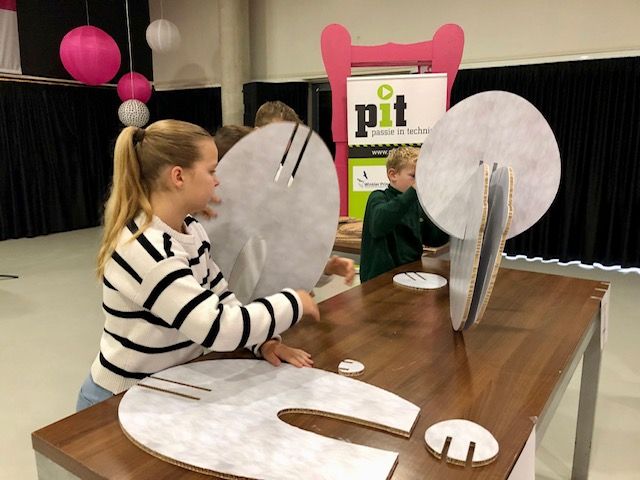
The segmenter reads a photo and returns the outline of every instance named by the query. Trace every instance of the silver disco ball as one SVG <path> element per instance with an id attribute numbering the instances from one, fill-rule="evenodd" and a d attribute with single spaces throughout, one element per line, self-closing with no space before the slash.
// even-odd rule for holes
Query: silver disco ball
<path id="1" fill-rule="evenodd" d="M 118 115 L 121 122 L 126 126 L 134 126 L 142 128 L 149 122 L 150 117 L 150 113 L 147 107 L 142 101 L 131 99 L 122 103 L 118 110 Z"/>

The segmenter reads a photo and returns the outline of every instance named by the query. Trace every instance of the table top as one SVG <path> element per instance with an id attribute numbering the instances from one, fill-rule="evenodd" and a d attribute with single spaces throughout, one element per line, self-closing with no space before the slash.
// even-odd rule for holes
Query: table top
<path id="1" fill-rule="evenodd" d="M 335 372 L 341 360 L 349 358 L 362 362 L 367 369 L 358 379 L 388 390 L 418 405 L 421 411 L 410 439 L 329 418 L 290 413 L 281 417 L 287 423 L 321 434 L 351 442 L 399 452 L 399 460 L 391 480 L 469 478 L 471 468 L 444 463 L 427 452 L 423 434 L 430 425 L 446 419 L 461 418 L 476 422 L 488 429 L 499 442 L 500 452 L 493 464 L 473 469 L 474 478 L 506 478 L 556 386 L 600 308 L 599 300 L 593 296 L 600 282 L 507 269 L 500 270 L 488 308 L 481 323 L 464 332 L 453 332 L 449 318 L 448 286 L 423 293 L 392 285 L 392 276 L 400 271 L 421 270 L 448 276 L 448 263 L 435 259 L 425 259 L 402 267 L 320 303 L 322 322 L 304 319 L 293 329 L 283 335 L 286 343 L 312 352 L 316 367 Z M 194 479 L 214 478 L 166 463 L 138 449 L 123 434 L 118 423 L 117 408 L 122 395 L 118 396 L 34 432 L 31 437 L 34 449 L 81 478 Z M 231 355 L 212 354 L 205 359 Z M 235 356 L 248 356 L 242 351 Z"/>
<path id="2" fill-rule="evenodd" d="M 347 239 L 342 237 L 337 237 L 334 243 L 333 249 L 334 251 L 359 255 L 361 252 L 360 244 L 361 240 L 359 237 Z M 450 244 L 447 242 L 446 244 L 438 247 L 423 246 L 423 256 L 431 257 L 435 257 L 448 253 Z"/>

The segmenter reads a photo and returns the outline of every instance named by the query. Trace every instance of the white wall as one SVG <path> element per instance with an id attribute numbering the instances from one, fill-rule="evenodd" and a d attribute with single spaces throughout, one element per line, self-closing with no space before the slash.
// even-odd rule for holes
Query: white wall
<path id="1" fill-rule="evenodd" d="M 153 65 L 154 83 L 157 90 L 186 87 L 197 87 L 219 85 L 221 80 L 219 68 L 220 62 L 218 0 L 160 0 L 149 0 L 150 18 L 151 22 L 160 18 L 162 2 L 164 18 L 176 24 L 181 33 L 182 41 L 178 51 L 161 54 L 153 53 Z"/>
<path id="2" fill-rule="evenodd" d="M 410 43 L 431 39 L 436 29 L 444 23 L 458 23 L 465 30 L 464 66 L 485 62 L 513 64 L 529 59 L 550 59 L 573 55 L 599 54 L 603 56 L 640 55 L 640 0 L 360 0 L 250 0 L 250 39 L 251 79 L 271 81 L 325 77 L 320 50 L 321 30 L 329 23 L 342 23 L 351 32 L 353 44 L 377 44 L 389 42 Z M 177 25 L 184 37 L 180 51 L 162 55 L 154 54 L 154 78 L 157 89 L 220 84 L 220 68 L 218 0 L 164 0 L 164 17 Z M 160 18 L 160 0 L 149 0 L 151 20 Z"/>
<path id="3" fill-rule="evenodd" d="M 377 44 L 389 42 L 410 43 L 429 40 L 440 25 L 447 23 L 458 23 L 465 32 L 465 46 L 463 64 L 504 61 L 512 63 L 525 59 L 610 52 L 636 54 L 640 51 L 640 0 L 396 0 L 252 0 L 250 5 L 252 78 L 274 80 L 325 76 L 320 51 L 320 37 L 322 29 L 329 23 L 341 23 L 350 31 L 353 44 Z"/>

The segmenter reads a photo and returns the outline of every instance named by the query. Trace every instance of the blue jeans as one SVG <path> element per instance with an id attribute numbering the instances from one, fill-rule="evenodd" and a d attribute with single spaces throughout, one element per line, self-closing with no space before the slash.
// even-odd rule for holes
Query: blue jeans
<path id="1" fill-rule="evenodd" d="M 77 412 L 109 398 L 113 396 L 113 393 L 101 387 L 94 382 L 90 373 L 82 384 L 78 397 L 76 407 Z"/>

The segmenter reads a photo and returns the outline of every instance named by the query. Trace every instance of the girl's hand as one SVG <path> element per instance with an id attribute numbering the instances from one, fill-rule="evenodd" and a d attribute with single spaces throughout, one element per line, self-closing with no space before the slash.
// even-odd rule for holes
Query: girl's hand
<path id="1" fill-rule="evenodd" d="M 345 284 L 350 285 L 352 284 L 355 276 L 355 269 L 353 260 L 344 257 L 332 256 L 328 261 L 325 267 L 324 272 L 325 275 L 330 275 L 334 274 L 345 278 Z"/>
<path id="2" fill-rule="evenodd" d="M 303 309 L 303 315 L 307 315 L 311 316 L 314 320 L 319 321 L 320 319 L 320 315 L 317 303 L 315 301 L 307 291 L 301 290 L 295 290 L 301 301 Z"/>
<path id="3" fill-rule="evenodd" d="M 313 367 L 313 362 L 310 354 L 303 350 L 290 347 L 281 342 L 276 339 L 271 339 L 262 344 L 260 351 L 265 360 L 275 366 L 279 366 L 282 360 L 299 368 L 304 367 Z"/>

